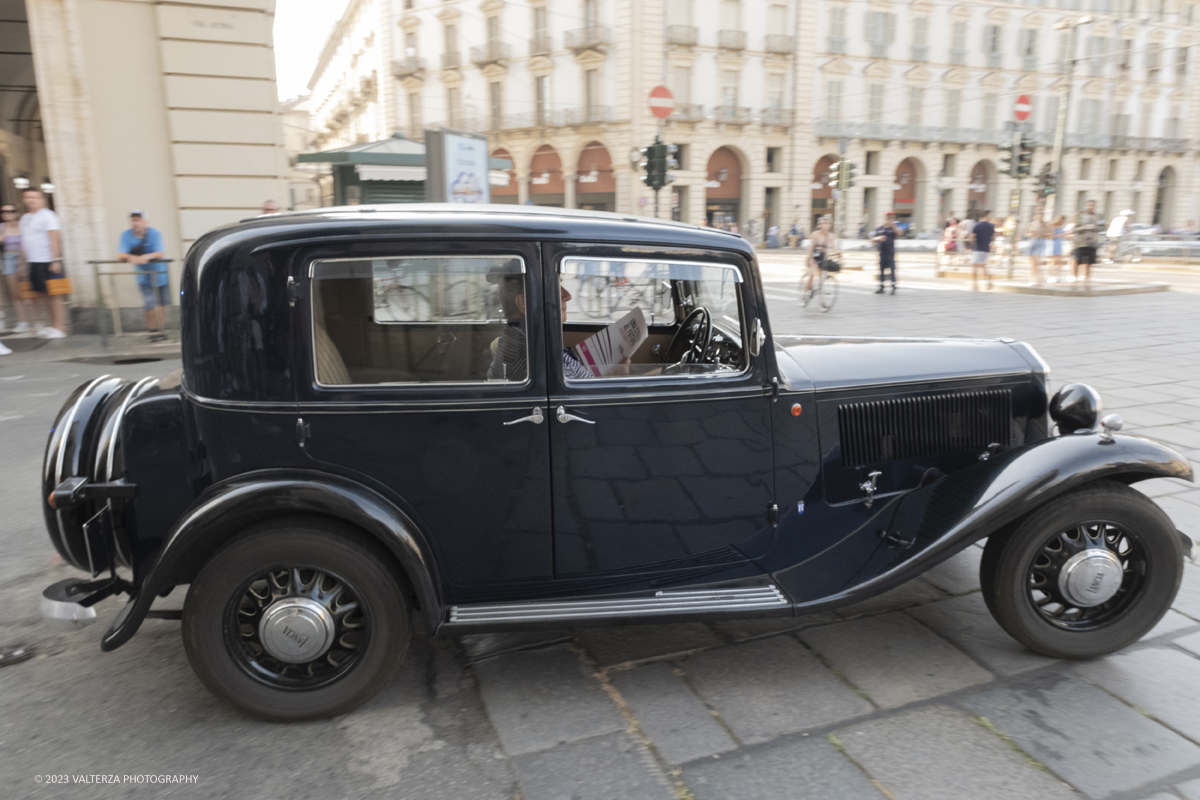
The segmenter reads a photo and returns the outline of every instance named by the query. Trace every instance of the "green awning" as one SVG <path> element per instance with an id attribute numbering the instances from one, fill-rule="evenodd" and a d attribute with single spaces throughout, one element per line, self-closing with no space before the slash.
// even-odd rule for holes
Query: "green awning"
<path id="1" fill-rule="evenodd" d="M 310 163 L 425 166 L 425 144 L 410 139 L 400 132 L 396 132 L 388 139 L 376 142 L 358 144 L 321 152 L 301 154 L 297 158 L 297 162 Z M 512 162 L 505 159 L 489 158 L 489 169 L 505 170 L 513 168 Z"/>

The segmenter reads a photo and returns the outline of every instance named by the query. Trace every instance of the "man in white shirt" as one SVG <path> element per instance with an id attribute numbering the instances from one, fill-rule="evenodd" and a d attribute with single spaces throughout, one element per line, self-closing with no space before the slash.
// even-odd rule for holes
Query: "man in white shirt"
<path id="1" fill-rule="evenodd" d="M 66 278 L 62 260 L 61 223 L 57 214 L 46 207 L 45 198 L 40 189 L 28 188 L 23 191 L 22 198 L 27 212 L 20 219 L 21 243 L 25 258 L 32 291 L 42 298 L 51 323 L 39 331 L 38 337 L 52 339 L 65 337 L 65 310 L 62 294 L 52 293 L 50 282 Z"/>

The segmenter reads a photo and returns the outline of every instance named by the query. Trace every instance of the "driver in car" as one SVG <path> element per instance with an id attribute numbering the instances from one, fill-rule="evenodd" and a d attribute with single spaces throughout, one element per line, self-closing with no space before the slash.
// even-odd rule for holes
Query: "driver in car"
<path id="1" fill-rule="evenodd" d="M 524 275 L 501 274 L 493 273 L 495 279 L 489 274 L 489 280 L 500 282 L 500 300 L 507 323 L 493 346 L 493 359 L 488 372 L 488 380 L 523 381 L 527 376 L 526 317 L 526 305 L 524 291 Z M 569 348 L 564 347 L 562 353 L 564 376 L 569 379 L 581 379 L 594 377 L 593 373 L 583 365 Z M 564 322 L 567 318 L 567 303 L 573 298 L 565 287 L 560 285 L 561 315 Z M 609 375 L 629 375 L 629 358 L 619 364 Z"/>

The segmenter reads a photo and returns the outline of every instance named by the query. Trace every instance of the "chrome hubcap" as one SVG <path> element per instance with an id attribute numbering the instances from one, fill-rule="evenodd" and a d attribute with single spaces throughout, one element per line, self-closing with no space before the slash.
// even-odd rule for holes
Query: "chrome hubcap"
<path id="1" fill-rule="evenodd" d="M 293 597 L 276 601 L 265 610 L 259 625 L 259 638 L 264 650 L 282 662 L 294 664 L 309 662 L 323 655 L 333 643 L 336 627 L 334 618 L 325 606 L 311 599 Z"/>
<path id="2" fill-rule="evenodd" d="M 1101 605 L 1113 597 L 1120 589 L 1124 576 L 1122 564 L 1113 552 L 1105 548 L 1089 548 L 1072 556 L 1063 564 L 1059 576 L 1059 588 L 1065 598 L 1075 605 L 1086 608 Z"/>

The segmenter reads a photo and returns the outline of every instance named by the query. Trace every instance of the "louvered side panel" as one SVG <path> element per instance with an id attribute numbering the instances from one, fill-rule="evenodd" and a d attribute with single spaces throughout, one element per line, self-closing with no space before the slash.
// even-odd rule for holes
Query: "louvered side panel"
<path id="1" fill-rule="evenodd" d="M 844 467 L 859 467 L 893 460 L 985 449 L 993 443 L 1008 446 L 1011 441 L 1012 396 L 1010 389 L 991 389 L 969 392 L 943 393 L 924 396 L 845 404 L 838 406 L 839 431 Z"/>

